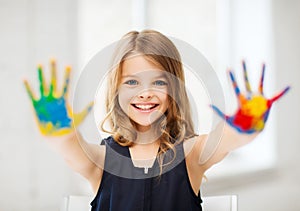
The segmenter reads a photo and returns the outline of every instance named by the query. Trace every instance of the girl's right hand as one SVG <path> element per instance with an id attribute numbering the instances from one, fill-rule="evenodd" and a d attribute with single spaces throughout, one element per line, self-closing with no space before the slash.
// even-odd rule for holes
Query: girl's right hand
<path id="1" fill-rule="evenodd" d="M 44 78 L 42 66 L 40 64 L 38 67 L 38 73 L 40 85 L 40 97 L 38 98 L 34 95 L 27 80 L 24 80 L 25 87 L 30 98 L 35 112 L 35 115 L 40 132 L 44 135 L 49 136 L 56 136 L 65 135 L 70 133 L 74 131 L 75 126 L 78 126 L 85 118 L 92 108 L 93 104 L 92 102 L 81 112 L 77 114 L 73 114 L 72 108 L 70 106 L 67 100 L 69 80 L 70 80 L 70 75 L 71 67 L 67 66 L 65 74 L 65 80 L 62 91 L 57 91 L 56 84 L 56 64 L 53 59 L 51 62 L 51 78 L 50 87 L 47 86 Z"/>

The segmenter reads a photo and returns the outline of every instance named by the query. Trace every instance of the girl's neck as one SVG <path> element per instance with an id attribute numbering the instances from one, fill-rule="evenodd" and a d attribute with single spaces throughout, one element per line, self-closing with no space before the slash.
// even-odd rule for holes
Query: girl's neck
<path id="1" fill-rule="evenodd" d="M 156 159 L 159 149 L 159 143 L 157 140 L 156 142 L 142 143 L 137 143 L 130 147 L 129 148 L 130 157 L 131 157 L 133 164 L 135 167 L 146 168 L 151 168 L 153 165 Z"/>
<path id="2" fill-rule="evenodd" d="M 146 131 L 137 131 L 137 136 L 135 142 L 137 144 L 139 144 L 150 145 L 158 141 L 158 140 L 160 136 L 161 135 L 157 134 L 153 128 L 151 128 Z"/>
<path id="3" fill-rule="evenodd" d="M 137 137 L 135 141 L 135 144 L 129 148 L 133 164 L 136 167 L 142 167 L 147 168 L 152 167 L 157 156 L 159 149 L 159 144 L 160 146 L 159 140 L 160 134 L 157 133 L 157 131 L 154 126 L 150 126 L 145 130 L 137 130 Z"/>

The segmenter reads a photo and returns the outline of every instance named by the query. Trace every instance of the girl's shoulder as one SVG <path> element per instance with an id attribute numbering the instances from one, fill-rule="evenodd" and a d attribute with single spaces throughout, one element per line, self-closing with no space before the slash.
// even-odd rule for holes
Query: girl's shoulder
<path id="1" fill-rule="evenodd" d="M 129 152 L 129 150 L 127 146 L 123 146 L 118 143 L 114 138 L 112 135 L 107 137 L 103 139 L 102 138 L 101 145 L 104 146 L 105 146 L 106 152 L 109 154 L 114 156 L 115 155 L 120 154 L 127 157 L 130 157 Z"/>
<path id="2" fill-rule="evenodd" d="M 114 140 L 114 139 L 112 135 L 109 136 L 104 138 L 103 138 L 100 144 L 100 145 L 104 145 L 107 144 L 111 146 L 111 145 L 116 144 L 118 143 Z"/>
<path id="3" fill-rule="evenodd" d="M 203 135 L 198 135 L 188 139 L 184 140 L 183 146 L 185 154 L 185 157 L 189 156 L 190 157 L 199 158 L 199 156 L 201 153 L 204 147 L 205 140 L 207 139 L 208 135 L 206 134 L 201 134 Z"/>

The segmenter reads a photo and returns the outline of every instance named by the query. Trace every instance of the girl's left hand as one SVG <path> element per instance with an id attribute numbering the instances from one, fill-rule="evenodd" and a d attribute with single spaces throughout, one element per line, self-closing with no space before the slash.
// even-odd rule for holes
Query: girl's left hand
<path id="1" fill-rule="evenodd" d="M 236 81 L 233 72 L 229 71 L 230 76 L 238 101 L 238 105 L 239 107 L 234 115 L 230 116 L 226 115 L 217 108 L 216 106 L 212 105 L 211 106 L 218 115 L 222 118 L 231 126 L 241 133 L 245 133 L 249 134 L 257 132 L 262 131 L 268 118 L 269 113 L 273 103 L 283 96 L 290 88 L 289 86 L 270 99 L 268 99 L 264 96 L 263 89 L 263 84 L 265 69 L 265 64 L 263 64 L 261 78 L 258 93 L 253 92 L 249 83 L 245 62 L 243 60 L 243 68 L 246 90 L 245 94 L 241 93 Z"/>

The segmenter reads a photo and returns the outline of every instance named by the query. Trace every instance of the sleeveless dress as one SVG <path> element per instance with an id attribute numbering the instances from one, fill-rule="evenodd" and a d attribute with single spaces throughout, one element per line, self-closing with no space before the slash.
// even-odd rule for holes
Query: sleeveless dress
<path id="1" fill-rule="evenodd" d="M 120 145 L 110 136 L 102 141 L 106 146 L 105 164 L 101 183 L 96 196 L 91 203 L 92 211 L 202 211 L 200 192 L 196 195 L 193 190 L 189 181 L 182 143 L 176 146 L 176 158 L 174 161 L 173 151 L 166 155 L 164 159 L 164 164 L 172 162 L 164 167 L 160 175 L 160 169 L 157 160 L 151 168 L 139 168 L 134 166 L 131 159 L 129 148 Z"/>

